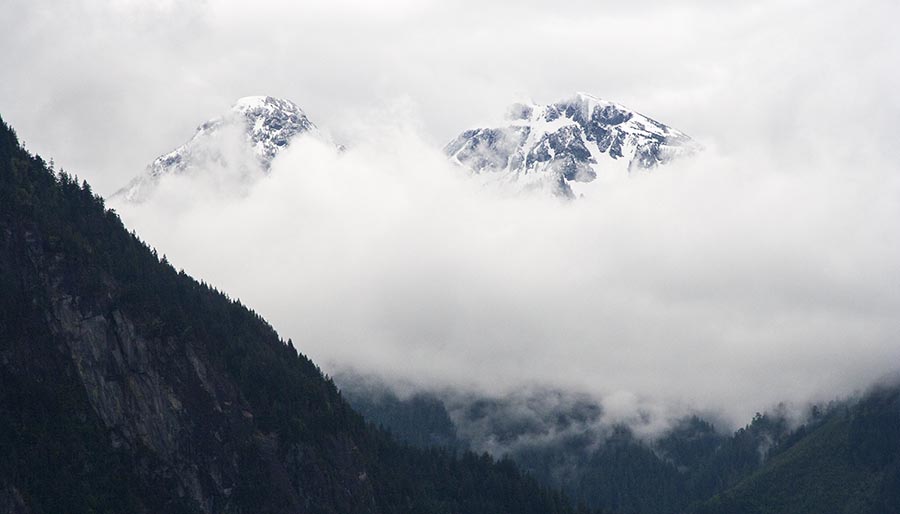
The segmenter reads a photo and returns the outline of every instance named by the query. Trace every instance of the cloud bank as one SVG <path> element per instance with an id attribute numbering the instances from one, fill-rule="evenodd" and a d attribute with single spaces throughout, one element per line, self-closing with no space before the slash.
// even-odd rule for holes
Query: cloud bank
<path id="1" fill-rule="evenodd" d="M 900 359 L 900 230 L 900 182 L 889 166 L 851 169 L 838 158 L 828 167 L 804 167 L 767 158 L 744 160 L 711 151 L 650 173 L 610 184 L 593 197 L 567 202 L 540 195 L 513 196 L 477 185 L 419 136 L 414 124 L 380 125 L 359 130 L 370 136 L 341 154 L 314 139 L 298 139 L 273 162 L 272 172 L 241 195 L 226 195 L 206 185 L 204 178 L 172 177 L 162 180 L 155 201 L 121 210 L 126 221 L 177 265 L 225 289 L 262 313 L 277 329 L 329 372 L 346 367 L 429 388 L 452 387 L 501 394 L 537 384 L 596 395 L 612 406 L 664 405 L 720 410 L 738 420 L 779 401 L 802 402 L 852 392 L 895 368 Z"/>
<path id="2" fill-rule="evenodd" d="M 175 263 L 253 306 L 327 370 L 349 365 L 407 382 L 504 392 L 538 383 L 605 397 L 605 405 L 648 405 L 717 407 L 740 419 L 777 401 L 828 397 L 866 385 L 900 361 L 898 134 L 900 74 L 899 4 L 892 0 L 866 0 L 856 3 L 768 0 L 733 5 L 705 0 L 674 2 L 459 2 L 287 2 L 185 1 L 88 0 L 39 2 L 12 0 L 2 9 L 0 111 L 32 149 L 91 182 L 96 191 L 113 193 L 155 158 L 188 138 L 193 128 L 244 95 L 266 94 L 290 98 L 350 149 L 340 156 L 312 141 L 300 141 L 275 164 L 270 178 L 230 191 L 228 172 L 164 182 L 155 202 L 133 210 L 120 209 L 127 223 Z M 435 150 L 465 128 L 493 123 L 514 100 L 554 101 L 581 90 L 617 101 L 685 132 L 707 146 L 702 157 L 604 188 L 596 197 L 569 204 L 538 197 L 499 197 L 464 180 Z"/>

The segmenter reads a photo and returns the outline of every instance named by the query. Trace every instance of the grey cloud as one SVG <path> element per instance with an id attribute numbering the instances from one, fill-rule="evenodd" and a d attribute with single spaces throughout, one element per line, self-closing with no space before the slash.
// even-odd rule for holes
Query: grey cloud
<path id="1" fill-rule="evenodd" d="M 543 196 L 503 197 L 478 188 L 410 128 L 381 125 L 365 130 L 372 138 L 340 154 L 315 141 L 299 140 L 274 162 L 272 174 L 243 197 L 197 199 L 196 191 L 208 189 L 192 178 L 173 178 L 159 191 L 165 210 L 152 203 L 123 211 L 126 220 L 178 264 L 253 304 L 313 359 L 333 370 L 343 366 L 428 387 L 454 387 L 501 394 L 532 384 L 584 392 L 603 398 L 604 406 L 619 404 L 622 418 L 643 410 L 666 410 L 671 406 L 720 409 L 737 421 L 782 400 L 800 403 L 851 392 L 896 366 L 899 358 L 896 280 L 899 262 L 897 180 L 887 166 L 851 177 L 836 168 L 784 169 L 711 154 L 612 185 L 597 196 L 566 204 Z"/>
<path id="2" fill-rule="evenodd" d="M 272 176 L 242 196 L 205 196 L 203 180 L 173 179 L 161 190 L 160 203 L 123 211 L 126 221 L 176 264 L 242 298 L 325 367 L 351 365 L 411 382 L 508 391 L 529 382 L 621 399 L 622 409 L 654 403 L 721 407 L 737 420 L 780 400 L 803 401 L 858 389 L 899 362 L 900 186 L 896 172 L 900 41 L 892 24 L 900 15 L 896 2 L 755 2 L 723 7 L 720 2 L 570 3 L 389 2 L 374 10 L 368 2 L 281 3 L 92 1 L 39 3 L 15 0 L 2 11 L 0 111 L 32 148 L 93 183 L 96 191 L 113 192 L 157 156 L 186 141 L 197 124 L 221 112 L 238 96 L 268 94 L 293 99 L 323 128 L 351 147 L 344 156 L 302 140 L 275 165 Z M 545 198 L 497 198 L 458 179 L 437 150 L 463 129 L 492 122 L 520 97 L 551 101 L 586 90 L 643 112 L 700 140 L 709 150 L 699 159 L 611 187 L 597 198 L 564 206 Z"/>

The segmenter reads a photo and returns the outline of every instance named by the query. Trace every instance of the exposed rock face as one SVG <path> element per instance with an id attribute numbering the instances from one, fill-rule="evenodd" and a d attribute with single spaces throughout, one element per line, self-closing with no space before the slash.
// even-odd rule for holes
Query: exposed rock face
<path id="1" fill-rule="evenodd" d="M 245 178 L 253 178 L 267 173 L 273 160 L 281 150 L 287 147 L 292 138 L 305 133 L 318 134 L 318 130 L 301 109 L 291 101 L 267 96 L 252 96 L 239 99 L 225 114 L 201 124 L 192 138 L 176 149 L 155 159 L 143 174 L 136 177 L 110 198 L 130 202 L 142 202 L 150 196 L 161 178 L 167 175 L 178 175 L 203 172 L 236 174 Z"/>
<path id="2" fill-rule="evenodd" d="M 70 415 L 84 418 L 104 436 L 111 451 L 135 464 L 133 479 L 159 496 L 159 505 L 142 505 L 146 511 L 185 505 L 203 512 L 246 512 L 247 496 L 236 499 L 249 474 L 268 484 L 268 497 L 260 499 L 258 512 L 377 512 L 371 485 L 365 478 L 367 470 L 351 437 L 337 429 L 332 436 L 314 443 L 286 444 L 259 424 L 254 407 L 236 386 L 213 341 L 189 332 L 178 338 L 154 335 L 153 325 L 166 322 L 158 318 L 136 316 L 120 308 L 120 285 L 107 276 L 101 289 L 89 294 L 77 290 L 68 269 L 69 256 L 52 251 L 52 245 L 37 230 L 23 230 L 0 221 L 0 264 L 3 272 L 17 276 L 28 286 L 24 291 L 4 291 L 4 295 L 30 294 L 46 313 L 45 323 L 32 338 L 3 341 L 0 347 L 0 370 L 6 383 L 53 383 L 53 387 L 74 391 L 85 405 L 68 404 Z M 15 483 L 5 483 L 0 472 L 0 512 L 28 512 Z M 25 303 L 24 297 L 10 297 Z"/>
<path id="3" fill-rule="evenodd" d="M 700 148 L 691 138 L 678 131 L 624 107 L 580 92 L 574 98 L 548 105 L 514 105 L 509 109 L 506 127 L 467 130 L 447 145 L 444 150 L 452 160 L 484 179 L 507 184 L 515 188 L 527 190 L 541 190 L 564 197 L 573 197 L 580 193 L 583 184 L 643 170 L 650 170 L 675 158 L 695 152 Z"/>
<path id="4" fill-rule="evenodd" d="M 0 512 L 8 514 L 27 514 L 31 512 L 27 507 L 20 491 L 13 486 L 7 485 L 4 487 L 0 483 Z"/>

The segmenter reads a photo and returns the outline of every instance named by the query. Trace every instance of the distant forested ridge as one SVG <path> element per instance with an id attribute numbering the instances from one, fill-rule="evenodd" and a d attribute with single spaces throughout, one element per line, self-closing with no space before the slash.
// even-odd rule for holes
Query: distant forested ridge
<path id="1" fill-rule="evenodd" d="M 602 433 L 593 428 L 601 415 L 603 406 L 586 400 L 560 402 L 558 408 L 535 412 L 533 418 L 514 418 L 530 400 L 542 407 L 552 403 L 533 392 L 526 398 L 490 398 L 421 391 L 402 398 L 373 378 L 349 374 L 337 378 L 348 399 L 361 413 L 409 443 L 422 446 L 442 443 L 458 449 L 481 448 L 486 440 L 497 449 L 496 456 L 507 456 L 546 486 L 560 488 L 575 500 L 591 507 L 632 514 L 694 513 L 699 514 L 795 514 L 799 513 L 892 514 L 900 512 L 900 388 L 895 384 L 875 387 L 860 398 L 813 407 L 800 427 L 779 412 L 757 414 L 746 426 L 731 434 L 723 434 L 707 421 L 696 416 L 687 417 L 653 441 L 639 439 L 627 426 L 612 426 Z"/>
<path id="2" fill-rule="evenodd" d="M 443 449 L 418 449 L 399 443 L 369 424 L 347 404 L 332 382 L 259 316 L 239 302 L 177 270 L 126 228 L 89 186 L 22 149 L 13 130 L 0 120 L 0 513 L 339 513 L 544 514 L 577 512 L 566 498 L 522 474 L 513 462 Z"/>

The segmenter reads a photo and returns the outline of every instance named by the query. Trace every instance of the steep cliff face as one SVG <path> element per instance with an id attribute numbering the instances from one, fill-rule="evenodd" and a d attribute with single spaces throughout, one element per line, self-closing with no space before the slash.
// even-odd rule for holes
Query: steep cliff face
<path id="1" fill-rule="evenodd" d="M 153 326 L 168 322 L 148 312 L 133 311 L 121 297 L 126 291 L 114 277 L 101 273 L 90 294 L 77 283 L 82 279 L 70 270 L 74 256 L 57 247 L 36 225 L 24 225 L 6 220 L 0 221 L 0 261 L 3 265 L 5 303 L 28 309 L 14 318 L 6 316 L 0 360 L 5 394 L 18 397 L 45 384 L 54 389 L 71 389 L 73 395 L 53 416 L 78 416 L 93 428 L 91 437 L 103 438 L 110 453 L 138 462 L 147 454 L 146 467 L 130 470 L 132 481 L 160 496 L 160 505 L 141 504 L 144 509 L 183 507 L 206 512 L 246 511 L 246 506 L 275 511 L 375 512 L 375 502 L 362 460 L 350 434 L 337 431 L 324 437 L 287 442 L 257 421 L 257 407 L 242 394 L 213 340 L 199 334 L 187 324 L 182 338 Z M 23 502 L 14 477 L 3 496 L 10 505 Z M 275 345 L 273 354 L 285 348 L 278 340 L 259 343 Z M 247 488 L 247 473 L 254 475 L 253 488 Z M 322 400 L 338 403 L 336 392 Z M 49 420 L 66 428 L 67 420 Z M 165 486 L 155 483 L 164 477 Z"/>

